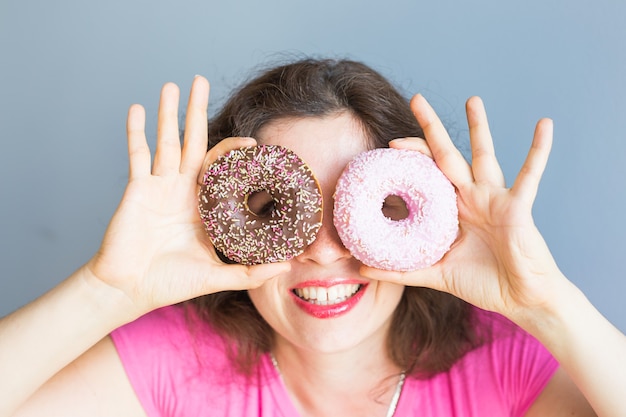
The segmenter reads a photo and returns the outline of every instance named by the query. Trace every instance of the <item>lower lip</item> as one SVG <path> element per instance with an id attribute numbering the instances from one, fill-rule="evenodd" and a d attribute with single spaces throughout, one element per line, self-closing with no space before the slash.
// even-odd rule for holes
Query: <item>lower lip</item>
<path id="1" fill-rule="evenodd" d="M 353 296 L 342 302 L 330 305 L 320 305 L 308 302 L 302 299 L 292 292 L 291 293 L 297 305 L 305 312 L 310 315 L 321 319 L 334 318 L 349 312 L 360 300 L 365 292 L 367 285 L 364 284 Z"/>

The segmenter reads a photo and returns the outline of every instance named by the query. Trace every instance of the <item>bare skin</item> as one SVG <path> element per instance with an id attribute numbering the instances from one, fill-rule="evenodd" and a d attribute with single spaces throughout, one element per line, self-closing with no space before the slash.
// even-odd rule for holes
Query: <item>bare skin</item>
<path id="1" fill-rule="evenodd" d="M 461 233 L 452 250 L 433 268 L 405 273 L 381 271 L 358 265 L 337 244 L 336 233 L 328 223 L 318 246 L 297 259 L 286 263 L 248 267 L 222 264 L 205 236 L 196 211 L 196 190 L 205 166 L 230 149 L 256 143 L 250 138 L 229 138 L 207 153 L 206 124 L 209 84 L 203 77 L 195 78 L 188 104 L 185 139 L 182 148 L 178 136 L 178 88 L 171 83 L 163 87 L 159 112 L 157 147 L 153 163 L 144 133 L 145 113 L 141 106 L 131 106 L 128 118 L 130 171 L 128 187 L 106 233 L 100 250 L 90 261 L 51 292 L 0 321 L 0 416 L 77 415 L 145 416 L 130 385 L 108 334 L 114 329 L 154 309 L 200 295 L 228 289 L 248 290 L 260 294 L 302 264 L 328 263 L 329 256 L 348 270 L 389 289 L 414 284 L 448 291 L 480 307 L 502 313 L 540 340 L 562 365 L 529 412 L 528 416 L 596 416 L 610 417 L 626 415 L 622 397 L 626 389 L 626 337 L 613 327 L 560 272 L 532 219 L 531 209 L 552 142 L 552 122 L 546 119 L 539 121 L 528 157 L 511 189 L 506 187 L 496 159 L 482 102 L 477 98 L 468 100 L 467 109 L 474 165 L 468 165 L 454 147 L 435 113 L 420 95 L 411 100 L 412 110 L 425 131 L 425 140 L 413 138 L 391 142 L 391 146 L 429 153 L 458 189 Z M 312 407 L 315 399 L 296 389 L 291 372 L 303 372 L 312 386 L 338 387 L 349 382 L 348 366 L 339 366 L 339 346 L 329 339 L 322 346 L 293 344 L 291 330 L 285 325 L 277 329 L 279 340 L 277 356 L 292 398 L 305 415 L 327 415 L 328 411 Z M 377 378 L 362 372 L 354 375 L 354 392 L 368 388 L 359 381 L 371 381 L 397 371 L 386 361 L 380 344 L 385 327 L 384 319 L 365 334 L 355 333 L 346 347 L 363 359 L 368 348 L 374 352 L 365 368 Z M 327 392 L 328 407 L 343 407 L 343 415 L 359 415 L 359 411 Z M 311 355 L 306 363 L 296 366 L 305 351 Z M 332 189 L 332 175 L 327 178 L 327 189 Z M 382 406 L 372 415 L 385 415 Z M 184 281 L 171 278 L 185 275 Z"/>

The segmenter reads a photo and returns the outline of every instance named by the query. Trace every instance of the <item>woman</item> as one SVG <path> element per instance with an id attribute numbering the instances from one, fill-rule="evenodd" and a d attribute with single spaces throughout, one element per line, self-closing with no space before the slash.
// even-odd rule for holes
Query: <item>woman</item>
<path id="1" fill-rule="evenodd" d="M 484 109 L 478 97 L 468 100 L 467 109 L 473 161 L 470 167 L 452 143 L 430 105 L 418 94 L 409 105 L 381 76 L 363 65 L 348 61 L 307 60 L 268 70 L 236 92 L 207 130 L 206 113 L 209 87 L 204 77 L 195 78 L 188 102 L 183 148 L 178 138 L 178 88 L 171 83 L 163 87 L 159 111 L 157 150 L 152 164 L 144 132 L 145 115 L 141 106 L 131 106 L 128 118 L 130 170 L 128 187 L 96 256 L 50 293 L 0 321 L 0 368 L 3 376 L 0 415 L 234 415 L 368 416 L 441 415 L 594 415 L 615 416 L 626 413 L 620 397 L 626 390 L 626 337 L 607 322 L 560 272 L 531 218 L 531 207 L 549 152 L 552 134 L 551 120 L 539 121 L 528 157 L 513 186 L 507 189 L 494 154 Z M 350 159 L 369 148 L 385 146 L 416 150 L 430 155 L 458 190 L 460 233 L 450 252 L 432 268 L 402 273 L 377 270 L 360 265 L 342 245 L 332 223 L 332 196 L 338 176 Z M 197 213 L 197 187 L 208 164 L 231 149 L 258 143 L 289 146 L 311 166 L 321 185 L 325 204 L 323 224 L 314 243 L 290 262 L 249 266 L 225 264 L 209 243 Z M 297 306 L 293 288 L 333 286 L 345 290 L 359 284 L 350 309 L 327 318 L 316 317 Z M 207 150 L 207 135 L 214 145 Z"/>

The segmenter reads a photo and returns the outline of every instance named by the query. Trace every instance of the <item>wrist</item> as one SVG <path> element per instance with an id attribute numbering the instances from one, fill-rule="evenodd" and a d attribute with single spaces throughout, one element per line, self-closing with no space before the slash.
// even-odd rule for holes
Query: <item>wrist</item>
<path id="1" fill-rule="evenodd" d="M 518 324 L 539 340 L 549 351 L 587 399 L 599 416 L 624 415 L 623 395 L 626 390 L 626 382 L 623 377 L 626 373 L 626 363 L 623 359 L 626 352 L 626 337 L 601 314 L 575 285 L 566 280 L 548 304 L 525 316 L 529 319 Z"/>
<path id="2" fill-rule="evenodd" d="M 559 272 L 558 278 L 550 280 L 549 288 L 545 290 L 549 295 L 540 303 L 525 308 L 518 312 L 513 321 L 536 338 L 554 354 L 568 349 L 568 345 L 579 332 L 581 324 L 595 317 L 599 314 L 580 289 Z"/>
<path id="3" fill-rule="evenodd" d="M 82 307 L 86 310 L 85 312 L 101 322 L 105 327 L 109 327 L 112 330 L 135 319 L 148 312 L 139 308 L 124 291 L 108 284 L 98 277 L 87 263 L 80 268 L 67 280 L 67 284 L 74 287 L 74 289 L 81 299 Z"/>

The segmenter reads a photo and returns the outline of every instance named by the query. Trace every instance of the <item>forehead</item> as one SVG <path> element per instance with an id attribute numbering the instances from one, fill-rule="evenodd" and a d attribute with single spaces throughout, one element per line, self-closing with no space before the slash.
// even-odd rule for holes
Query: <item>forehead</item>
<path id="1" fill-rule="evenodd" d="M 353 116 L 345 112 L 322 117 L 290 118 L 284 118 L 272 121 L 263 127 L 255 137 L 262 144 L 270 144 L 283 146 L 292 150 L 297 154 L 313 168 L 331 163 L 342 164 L 341 169 L 350 160 L 359 153 L 368 149 L 368 141 L 360 122 Z"/>

